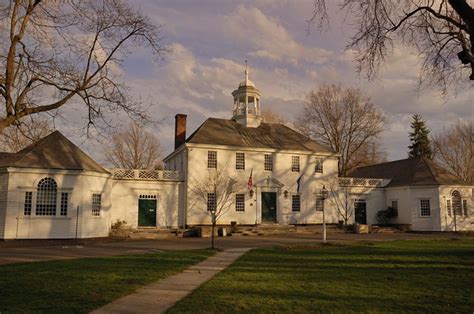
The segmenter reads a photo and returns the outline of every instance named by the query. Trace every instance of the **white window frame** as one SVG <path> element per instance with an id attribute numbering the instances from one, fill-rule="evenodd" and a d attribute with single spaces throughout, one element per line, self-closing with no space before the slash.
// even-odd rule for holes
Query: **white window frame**
<path id="1" fill-rule="evenodd" d="M 69 213 L 70 205 L 70 193 L 67 191 L 60 191 L 58 192 L 59 196 L 59 200 L 60 204 L 59 205 L 59 213 L 60 217 L 68 217 Z M 64 193 L 66 196 L 66 204 L 65 202 L 66 208 L 66 213 L 67 214 L 63 215 L 63 197 Z"/>
<path id="2" fill-rule="evenodd" d="M 218 152 L 215 150 L 208 150 L 207 153 L 207 168 L 210 169 L 217 169 Z"/>
<path id="3" fill-rule="evenodd" d="M 321 211 L 325 210 L 325 200 L 321 192 L 317 193 L 316 192 L 315 209 L 317 211 Z"/>
<path id="4" fill-rule="evenodd" d="M 100 217 L 102 216 L 103 208 L 103 193 L 99 192 L 94 192 L 94 190 L 91 194 L 91 212 L 90 212 L 92 217 Z M 100 195 L 99 196 L 100 204 L 99 202 L 98 214 L 97 212 L 97 208 L 94 208 L 95 205 L 97 205 L 97 203 L 94 203 L 94 196 Z"/>
<path id="5" fill-rule="evenodd" d="M 236 193 L 235 198 L 235 211 L 241 213 L 245 212 L 245 194 L 243 193 Z M 239 199 L 240 198 L 242 199 Z"/>
<path id="6" fill-rule="evenodd" d="M 299 173 L 301 169 L 300 166 L 300 156 L 291 155 L 291 172 L 295 173 Z"/>
<path id="7" fill-rule="evenodd" d="M 432 216 L 432 212 L 431 199 L 429 198 L 420 198 L 419 201 L 419 217 L 424 218 L 430 218 Z M 423 204 L 422 206 L 423 201 L 428 201 L 429 209 L 429 215 L 423 215 Z"/>
<path id="8" fill-rule="evenodd" d="M 292 194 L 291 197 L 291 208 L 292 212 L 301 212 L 301 194 Z M 294 209 L 295 203 L 295 197 L 298 197 L 298 210 L 296 210 Z"/>
<path id="9" fill-rule="evenodd" d="M 245 171 L 245 153 L 243 152 L 236 152 L 235 155 L 235 170 L 240 171 Z"/>
<path id="10" fill-rule="evenodd" d="M 468 200 L 466 199 L 461 199 L 462 212 L 463 216 L 464 217 L 468 217 L 469 215 L 469 209 Z"/>
<path id="11" fill-rule="evenodd" d="M 264 171 L 268 172 L 272 172 L 273 170 L 273 154 L 264 154 Z"/>
<path id="12" fill-rule="evenodd" d="M 390 202 L 390 207 L 394 208 L 395 209 L 396 209 L 396 215 L 395 217 L 398 217 L 399 215 L 399 200 L 397 199 L 391 199 Z M 393 204 L 395 201 L 397 205 L 396 208 L 394 207 Z"/>
<path id="13" fill-rule="evenodd" d="M 323 158 L 316 158 L 315 161 L 315 173 L 318 173 L 323 174 L 324 171 Z M 319 164 L 319 168 L 318 166 Z"/>
<path id="14" fill-rule="evenodd" d="M 214 213 L 217 209 L 217 198 L 216 193 L 212 192 L 208 192 L 207 195 L 207 199 L 206 197 L 207 203 L 207 211 L 210 212 L 214 211 Z M 214 201 L 211 201 L 211 196 L 213 196 L 212 200 Z"/>

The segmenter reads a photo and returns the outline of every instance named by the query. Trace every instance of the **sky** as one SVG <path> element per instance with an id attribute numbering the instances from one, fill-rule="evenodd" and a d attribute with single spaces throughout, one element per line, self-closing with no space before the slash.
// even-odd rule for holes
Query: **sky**
<path id="1" fill-rule="evenodd" d="M 177 0 L 171 1 L 141 0 L 132 2 L 157 25 L 161 25 L 162 42 L 171 50 L 162 60 L 154 60 L 146 49 L 136 49 L 123 63 L 122 72 L 123 80 L 128 84 L 131 93 L 145 102 L 154 104 L 150 107 L 150 116 L 160 123 L 148 127 L 159 135 L 165 156 L 173 150 L 174 115 L 178 113 L 188 114 L 187 135 L 191 134 L 207 117 L 231 118 L 233 102 L 231 93 L 244 78 L 244 60 L 248 59 L 250 78 L 262 92 L 261 107 L 270 109 L 292 121 L 302 108 L 306 95 L 323 84 L 334 83 L 362 89 L 386 115 L 389 120 L 381 139 L 389 160 L 407 158 L 408 135 L 411 116 L 415 113 L 421 114 L 434 135 L 460 120 L 474 122 L 474 87 L 451 93 L 445 98 L 436 89 L 418 89 L 420 59 L 414 52 L 399 45 L 381 69 L 378 77 L 370 82 L 356 73 L 352 52 L 344 49 L 353 31 L 350 21 L 339 13 L 333 1 L 329 1 L 330 26 L 325 32 L 312 28 L 308 34 L 307 20 L 312 12 L 312 0 L 254 0 L 250 1 L 210 0 Z M 99 161 L 103 161 L 102 152 L 94 142 L 82 141 L 78 144 Z M 121 125 L 127 123 L 126 118 L 115 123 Z"/>

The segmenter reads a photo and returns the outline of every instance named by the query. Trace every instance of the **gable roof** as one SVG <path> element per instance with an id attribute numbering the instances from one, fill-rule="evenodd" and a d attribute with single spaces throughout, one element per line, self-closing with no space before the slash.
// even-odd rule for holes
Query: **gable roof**
<path id="1" fill-rule="evenodd" d="M 416 157 L 368 166 L 362 167 L 356 169 L 348 175 L 349 177 L 362 178 L 378 178 L 391 179 L 391 180 L 387 187 L 403 186 L 422 186 L 431 185 L 435 186 L 442 185 L 470 185 L 448 172 L 448 171 L 431 160 L 424 157 Z"/>
<path id="2" fill-rule="evenodd" d="M 300 133 L 282 124 L 270 123 L 261 123 L 259 127 L 254 128 L 246 127 L 232 120 L 213 118 L 208 118 L 186 141 L 187 143 L 206 144 L 221 145 L 241 147 L 266 148 L 288 150 L 293 150 L 308 151 L 326 153 L 336 153 L 329 148 L 314 141 Z"/>
<path id="3" fill-rule="evenodd" d="M 0 153 L 0 167 L 38 168 L 45 169 L 83 170 L 96 172 L 109 173 L 105 169 L 90 157 L 58 131 L 54 131 L 49 135 L 30 145 L 16 153 Z"/>

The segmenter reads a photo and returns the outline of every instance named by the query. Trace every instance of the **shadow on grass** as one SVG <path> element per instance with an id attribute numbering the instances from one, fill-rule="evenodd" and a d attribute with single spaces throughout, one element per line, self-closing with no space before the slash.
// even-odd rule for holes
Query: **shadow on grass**
<path id="1" fill-rule="evenodd" d="M 156 253 L 99 258 L 91 258 L 71 260 L 38 262 L 4 265 L 0 266 L 0 313 L 17 312 L 63 312 L 85 313 L 108 303 L 115 299 L 133 292 L 139 287 L 178 272 L 189 266 L 199 262 L 215 252 L 210 250 L 201 250 L 197 251 L 171 251 Z"/>
<path id="2" fill-rule="evenodd" d="M 370 245 L 324 246 L 317 249 L 287 249 L 279 248 L 255 250 L 245 255 L 229 268 L 180 302 L 170 311 L 174 313 L 183 312 L 334 312 L 459 312 L 471 313 L 474 308 L 474 296 L 472 283 L 474 279 L 474 241 L 400 241 L 381 243 Z"/>

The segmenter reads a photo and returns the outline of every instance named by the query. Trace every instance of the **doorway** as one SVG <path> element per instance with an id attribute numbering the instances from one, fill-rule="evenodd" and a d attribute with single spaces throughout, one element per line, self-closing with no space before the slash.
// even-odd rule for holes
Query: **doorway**
<path id="1" fill-rule="evenodd" d="M 277 222 L 277 214 L 276 210 L 277 202 L 277 193 L 275 192 L 262 192 L 261 194 L 262 222 L 272 223 Z"/>
<path id="2" fill-rule="evenodd" d="M 356 199 L 354 205 L 355 218 L 355 222 L 359 224 L 367 224 L 366 202 L 366 200 L 364 199 Z"/>
<path id="3" fill-rule="evenodd" d="M 157 209 L 157 202 L 156 195 L 148 195 L 142 196 L 141 194 L 138 203 L 138 227 L 156 227 L 156 223 L 157 219 L 156 215 Z"/>

